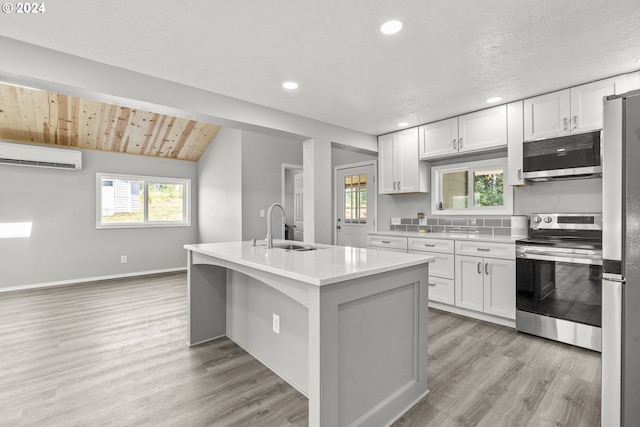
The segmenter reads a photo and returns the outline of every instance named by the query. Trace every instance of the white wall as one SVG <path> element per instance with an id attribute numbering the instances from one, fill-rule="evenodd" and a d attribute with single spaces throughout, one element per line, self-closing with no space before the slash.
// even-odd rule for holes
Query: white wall
<path id="1" fill-rule="evenodd" d="M 199 221 L 199 243 L 212 242 L 237 241 L 242 239 L 242 131 L 223 127 L 198 162 L 198 171 Z"/>
<path id="2" fill-rule="evenodd" d="M 197 193 L 192 191 L 192 223 L 190 227 L 115 229 L 96 229 L 96 172 L 101 172 L 186 178 L 191 179 L 192 190 L 197 187 L 197 163 L 116 153 L 83 150 L 83 170 L 73 171 L 0 165 L 0 222 L 33 221 L 31 238 L 0 239 L 0 288 L 5 288 L 142 272 L 186 267 L 186 252 L 182 245 L 197 242 Z M 120 264 L 120 255 L 127 255 L 128 263 Z"/>

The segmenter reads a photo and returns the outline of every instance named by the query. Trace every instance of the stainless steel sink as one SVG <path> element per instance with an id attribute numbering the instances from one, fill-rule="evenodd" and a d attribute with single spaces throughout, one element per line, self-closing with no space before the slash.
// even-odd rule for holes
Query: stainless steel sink
<path id="1" fill-rule="evenodd" d="M 305 251 L 316 250 L 316 248 L 315 247 L 305 246 L 293 244 L 276 244 L 278 245 L 273 245 L 273 248 L 282 249 L 290 251 Z"/>

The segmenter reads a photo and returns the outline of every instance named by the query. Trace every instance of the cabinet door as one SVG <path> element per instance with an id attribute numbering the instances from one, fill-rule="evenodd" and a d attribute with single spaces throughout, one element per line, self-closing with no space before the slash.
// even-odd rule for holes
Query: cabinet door
<path id="1" fill-rule="evenodd" d="M 395 162 L 393 134 L 380 136 L 378 139 L 378 146 L 379 154 L 378 158 L 379 170 L 379 194 L 390 194 L 395 192 L 396 182 L 394 162 Z"/>
<path id="2" fill-rule="evenodd" d="M 450 155 L 458 152 L 458 118 L 449 119 L 424 125 L 419 127 L 420 137 L 420 159 L 427 159 L 450 156 Z"/>
<path id="3" fill-rule="evenodd" d="M 455 305 L 461 307 L 481 312 L 484 308 L 484 286 L 483 281 L 484 277 L 483 264 L 483 259 L 479 257 L 461 256 L 455 256 Z"/>
<path id="4" fill-rule="evenodd" d="M 483 267 L 484 275 L 484 312 L 486 313 L 511 319 L 515 319 L 515 303 L 516 295 L 515 282 L 516 278 L 515 273 L 515 261 L 511 260 L 501 260 L 485 258 Z"/>
<path id="5" fill-rule="evenodd" d="M 570 89 L 564 90 L 524 100 L 524 140 L 527 141 L 536 139 L 566 135 L 570 133 Z"/>
<path id="6" fill-rule="evenodd" d="M 491 108 L 468 114 L 459 117 L 458 121 L 459 135 L 459 152 L 470 152 L 499 147 L 503 147 L 507 145 L 507 112 L 506 105 L 502 105 L 497 107 Z"/>
<path id="7" fill-rule="evenodd" d="M 571 97 L 571 132 L 582 132 L 602 129 L 603 105 L 603 97 L 624 92 L 626 85 L 626 76 L 623 75 L 575 87 L 570 89 Z"/>
<path id="8" fill-rule="evenodd" d="M 421 192 L 420 183 L 420 163 L 418 151 L 418 128 L 411 128 L 397 133 L 395 142 L 397 146 L 396 151 L 398 160 L 396 163 L 396 178 L 397 192 L 404 193 Z"/>

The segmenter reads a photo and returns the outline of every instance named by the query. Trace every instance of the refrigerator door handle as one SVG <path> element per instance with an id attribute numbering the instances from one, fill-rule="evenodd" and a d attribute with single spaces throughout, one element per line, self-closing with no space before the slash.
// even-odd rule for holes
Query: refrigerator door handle
<path id="1" fill-rule="evenodd" d="M 622 371 L 622 317 L 624 285 L 619 281 L 613 281 L 603 278 L 602 283 L 602 381 L 602 426 L 621 426 Z"/>

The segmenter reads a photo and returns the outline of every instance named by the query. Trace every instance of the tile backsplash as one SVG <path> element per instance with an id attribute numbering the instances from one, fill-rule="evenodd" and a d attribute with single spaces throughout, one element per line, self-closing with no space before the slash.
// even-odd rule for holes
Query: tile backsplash
<path id="1" fill-rule="evenodd" d="M 392 218 L 390 221 L 390 231 L 427 232 L 439 232 L 466 233 L 499 236 L 511 236 L 511 217 L 494 217 L 488 218 L 466 217 L 457 217 L 450 217 L 426 218 L 421 219 L 415 218 Z"/>

